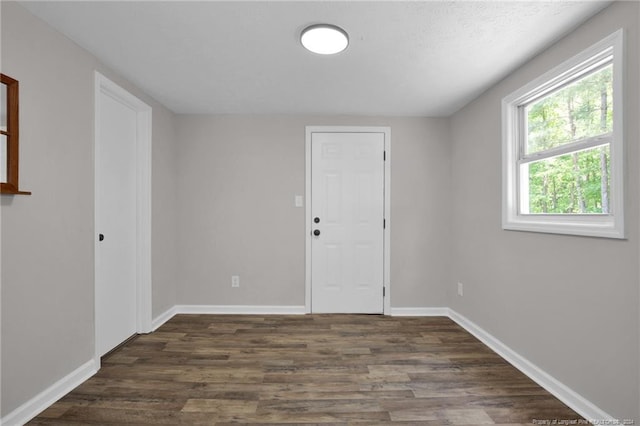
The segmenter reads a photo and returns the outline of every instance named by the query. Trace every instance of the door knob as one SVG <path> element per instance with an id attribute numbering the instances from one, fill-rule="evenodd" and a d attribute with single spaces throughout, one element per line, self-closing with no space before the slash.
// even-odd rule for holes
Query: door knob
<path id="1" fill-rule="evenodd" d="M 317 229 L 313 231 L 313 233 L 315 236 L 319 236 L 320 234 L 320 230 Z"/>
<path id="2" fill-rule="evenodd" d="M 104 240 L 104 236 L 103 234 L 99 234 L 99 241 L 103 241 Z"/>
<path id="3" fill-rule="evenodd" d="M 315 217 L 314 219 L 314 223 L 318 223 L 320 222 L 320 218 L 319 217 Z"/>

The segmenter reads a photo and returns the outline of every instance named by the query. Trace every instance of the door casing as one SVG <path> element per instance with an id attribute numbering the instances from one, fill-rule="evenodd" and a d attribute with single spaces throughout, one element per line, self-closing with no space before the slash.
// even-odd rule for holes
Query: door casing
<path id="1" fill-rule="evenodd" d="M 312 157 L 311 142 L 313 133 L 384 133 L 385 156 L 384 169 L 384 217 L 386 225 L 384 229 L 384 272 L 383 276 L 385 292 L 383 308 L 383 314 L 390 314 L 391 303 L 390 254 L 390 235 L 391 231 L 390 208 L 390 190 L 391 128 L 383 126 L 306 126 L 305 149 L 306 161 L 305 172 L 306 176 L 305 199 L 305 233 L 306 237 L 305 256 L 305 313 L 311 313 L 311 266 L 312 222 L 311 201 Z"/>
<path id="2" fill-rule="evenodd" d="M 94 297 L 98 294 L 96 290 L 99 258 L 98 254 L 100 214 L 97 204 L 97 198 L 99 181 L 98 170 L 98 148 L 100 141 L 100 127 L 101 123 L 100 100 L 101 96 L 108 96 L 117 101 L 136 111 L 137 126 L 136 143 L 136 318 L 136 333 L 148 333 L 152 330 L 151 279 L 151 150 L 152 108 L 127 91 L 96 71 L 95 76 L 94 112 L 95 116 L 94 137 L 94 242 Z M 94 361 L 96 366 L 100 367 L 99 342 L 99 331 L 97 326 L 96 307 L 99 301 L 94 299 Z"/>

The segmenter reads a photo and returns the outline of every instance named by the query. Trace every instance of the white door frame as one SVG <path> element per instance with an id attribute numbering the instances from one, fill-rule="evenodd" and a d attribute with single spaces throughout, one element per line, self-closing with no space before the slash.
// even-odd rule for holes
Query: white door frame
<path id="1" fill-rule="evenodd" d="M 313 133 L 384 133 L 384 147 L 385 151 L 384 174 L 384 217 L 386 225 L 384 231 L 384 271 L 383 284 L 385 291 L 383 310 L 384 315 L 390 313 L 391 290 L 390 269 L 390 234 L 391 230 L 390 211 L 390 183 L 391 131 L 390 127 L 334 126 L 306 126 L 305 152 L 306 158 L 305 217 L 306 248 L 305 253 L 305 313 L 311 313 L 311 255 L 312 233 L 311 190 L 311 170 L 312 166 L 311 147 L 311 138 Z"/>
<path id="2" fill-rule="evenodd" d="M 94 234 L 95 240 L 94 249 L 94 362 L 100 367 L 100 357 L 98 347 L 98 336 L 96 312 L 97 303 L 96 296 L 97 275 L 99 259 L 98 254 L 98 228 L 100 214 L 97 204 L 98 178 L 98 145 L 100 141 L 100 96 L 105 95 L 124 105 L 136 111 L 137 123 L 136 152 L 136 260 L 136 323 L 137 333 L 147 333 L 152 330 L 151 279 L 151 156 L 152 108 L 95 70 L 95 91 L 94 164 Z"/>

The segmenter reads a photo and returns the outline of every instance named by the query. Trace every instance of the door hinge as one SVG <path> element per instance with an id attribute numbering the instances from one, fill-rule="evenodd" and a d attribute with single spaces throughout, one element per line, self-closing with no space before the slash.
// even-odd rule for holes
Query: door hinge
<path id="1" fill-rule="evenodd" d="M 383 161 L 386 161 L 386 151 L 383 151 Z"/>
<path id="2" fill-rule="evenodd" d="M 386 219 L 383 219 L 383 229 L 386 229 Z"/>
<path id="3" fill-rule="evenodd" d="M 386 293 L 386 289 L 387 288 L 383 287 L 383 297 L 385 297 Z"/>

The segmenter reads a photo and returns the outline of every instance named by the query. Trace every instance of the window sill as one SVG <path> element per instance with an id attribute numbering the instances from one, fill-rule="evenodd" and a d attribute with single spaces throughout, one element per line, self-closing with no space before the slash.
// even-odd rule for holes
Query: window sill
<path id="1" fill-rule="evenodd" d="M 4 187 L 0 188 L 0 195 L 30 195 L 33 194 L 29 191 L 24 191 L 16 189 Z"/>
<path id="2" fill-rule="evenodd" d="M 580 236 L 619 239 L 625 239 L 624 232 L 620 219 L 607 215 L 590 216 L 586 215 L 576 217 L 546 216 L 523 215 L 512 219 L 503 221 L 502 228 L 505 230 L 509 230 L 542 233 Z"/>

